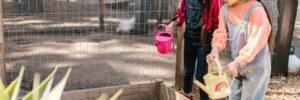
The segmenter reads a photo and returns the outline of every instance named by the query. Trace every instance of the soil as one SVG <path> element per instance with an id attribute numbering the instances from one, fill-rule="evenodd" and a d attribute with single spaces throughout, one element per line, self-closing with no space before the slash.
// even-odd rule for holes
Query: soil
<path id="1" fill-rule="evenodd" d="M 157 52 L 153 38 L 151 35 L 135 35 L 111 33 L 105 33 L 91 32 L 89 33 L 59 33 L 59 35 L 54 35 L 50 33 L 28 34 L 10 34 L 6 36 L 6 48 L 7 74 L 8 82 L 11 82 L 18 74 L 20 65 L 25 65 L 26 69 L 22 85 L 22 89 L 27 90 L 31 90 L 33 77 L 34 72 L 39 72 L 42 76 L 43 80 L 53 69 L 53 67 L 59 67 L 55 80 L 55 83 L 61 78 L 69 67 L 73 68 L 68 82 L 67 83 L 65 90 L 69 91 L 74 90 L 103 87 L 121 85 L 151 82 L 159 78 L 164 80 L 164 83 L 170 83 L 174 80 L 175 70 L 175 52 L 167 55 L 162 55 Z"/>
<path id="2" fill-rule="evenodd" d="M 272 77 L 269 86 L 268 91 L 267 91 L 265 99 L 268 100 L 300 100 L 300 75 L 293 75 L 288 77 L 280 76 Z"/>

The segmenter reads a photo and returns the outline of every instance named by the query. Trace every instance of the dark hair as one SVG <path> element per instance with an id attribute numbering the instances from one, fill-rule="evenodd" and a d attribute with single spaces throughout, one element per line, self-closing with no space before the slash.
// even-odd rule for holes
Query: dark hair
<path id="1" fill-rule="evenodd" d="M 269 36 L 268 42 L 269 46 L 269 50 L 272 54 L 273 52 L 274 44 L 274 40 L 273 36 L 274 38 L 273 33 L 271 29 L 271 32 Z M 266 7 L 263 2 L 260 1 L 262 0 L 256 0 L 262 4 L 266 12 L 267 16 L 268 20 L 269 18 L 269 22 L 272 26 L 272 23 L 269 12 L 268 11 L 266 8 Z"/>

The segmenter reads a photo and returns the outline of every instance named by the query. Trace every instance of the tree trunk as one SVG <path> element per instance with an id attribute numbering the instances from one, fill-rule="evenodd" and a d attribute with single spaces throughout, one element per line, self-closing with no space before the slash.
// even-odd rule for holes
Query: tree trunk
<path id="1" fill-rule="evenodd" d="M 272 62 L 272 75 L 282 75 L 287 76 L 288 74 L 288 64 L 289 54 L 294 27 L 295 23 L 296 15 L 298 4 L 298 0 L 279 0 L 278 4 L 280 17 L 279 20 L 279 29 L 275 39 L 275 46 L 274 50 L 275 54 L 273 57 Z"/>

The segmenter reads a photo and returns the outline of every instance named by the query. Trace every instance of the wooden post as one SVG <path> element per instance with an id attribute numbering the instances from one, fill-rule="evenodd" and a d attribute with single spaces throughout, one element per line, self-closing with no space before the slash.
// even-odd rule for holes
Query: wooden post
<path id="1" fill-rule="evenodd" d="M 105 6 L 103 1 L 105 0 L 99 0 L 99 30 L 100 32 L 104 32 L 105 31 L 104 24 L 104 8 Z"/>
<path id="2" fill-rule="evenodd" d="M 2 4 L 2 0 L 0 0 L 0 76 L 4 84 L 6 85 L 7 84 L 6 80 L 7 82 L 6 77 L 6 73 L 5 58 L 5 52 L 4 37 L 4 33 L 3 29 L 4 31 L 3 24 L 3 13 Z"/>
<path id="3" fill-rule="evenodd" d="M 156 95 L 155 93 L 157 99 L 155 100 L 160 100 L 161 92 L 161 87 L 163 84 L 163 80 L 161 79 L 156 79 L 156 87 L 155 91 Z"/>
<path id="4" fill-rule="evenodd" d="M 157 11 L 157 19 L 158 21 L 156 22 L 161 23 L 162 23 L 162 15 L 163 11 L 162 7 L 163 3 L 164 0 L 159 0 L 157 1 L 156 2 L 157 8 L 156 13 Z"/>
<path id="5" fill-rule="evenodd" d="M 43 0 L 12 0 L 12 1 L 16 8 L 13 8 L 19 11 L 18 13 L 24 14 L 28 14 L 30 15 L 36 13 L 44 12 L 44 9 Z"/>
<path id="6" fill-rule="evenodd" d="M 274 50 L 275 54 L 273 57 L 272 62 L 272 75 L 283 75 L 287 76 L 288 74 L 288 66 L 289 52 L 291 44 L 292 36 L 294 28 L 296 16 L 297 8 L 298 4 L 298 0 L 278 0 L 278 4 L 280 16 L 279 21 L 279 27 L 278 32 L 275 39 L 275 46 Z"/>
<path id="7" fill-rule="evenodd" d="M 184 44 L 183 37 L 184 27 L 186 26 L 181 26 L 183 27 L 179 27 L 175 30 L 177 30 L 176 35 L 177 33 L 177 42 L 176 57 L 176 65 L 175 80 L 175 89 L 177 90 L 181 90 L 181 88 L 183 85 L 183 60 Z"/>

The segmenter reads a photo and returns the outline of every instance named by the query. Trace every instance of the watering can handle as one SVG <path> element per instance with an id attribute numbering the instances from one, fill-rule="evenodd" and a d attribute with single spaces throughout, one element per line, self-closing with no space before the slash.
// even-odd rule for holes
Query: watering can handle
<path id="1" fill-rule="evenodd" d="M 160 25 L 157 25 L 154 29 L 155 36 L 158 32 L 158 27 L 164 27 L 165 29 L 165 31 L 170 32 L 172 32 L 171 28 L 167 25 L 163 24 L 158 24 Z M 172 36 L 173 38 L 173 34 L 171 34 Z"/>
<path id="2" fill-rule="evenodd" d="M 222 76 L 222 69 L 221 64 L 219 60 L 220 59 L 214 59 L 214 61 L 217 65 L 218 72 L 219 76 Z M 208 73 L 212 73 L 212 64 L 208 64 Z"/>

